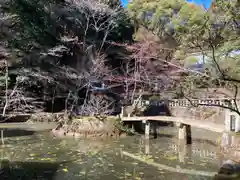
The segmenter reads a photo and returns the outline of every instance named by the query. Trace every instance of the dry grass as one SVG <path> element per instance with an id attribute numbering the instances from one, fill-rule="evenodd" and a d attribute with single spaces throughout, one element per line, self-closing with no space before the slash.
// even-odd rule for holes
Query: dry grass
<path id="1" fill-rule="evenodd" d="M 80 117 L 72 120 L 66 121 L 64 123 L 61 127 L 57 127 L 54 131 L 58 131 L 67 136 L 78 136 L 93 137 L 118 136 L 121 134 L 121 130 L 119 128 L 120 122 L 118 118 L 116 117 L 96 118 L 98 117 Z"/>

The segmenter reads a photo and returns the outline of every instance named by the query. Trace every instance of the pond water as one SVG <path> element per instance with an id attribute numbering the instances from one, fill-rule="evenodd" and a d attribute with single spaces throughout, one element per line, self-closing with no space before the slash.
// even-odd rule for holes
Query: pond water
<path id="1" fill-rule="evenodd" d="M 21 133 L 17 136 L 5 137 L 5 146 L 0 147 L 1 168 L 0 173 L 0 179 L 19 180 L 84 180 L 164 180 L 212 180 L 215 173 L 217 173 L 221 165 L 222 161 L 217 155 L 219 148 L 209 141 L 193 140 L 193 145 L 185 147 L 179 143 L 174 134 L 169 130 L 165 128 L 165 132 L 156 139 L 145 140 L 143 136 L 133 136 L 119 139 L 91 140 L 75 139 L 69 138 L 61 139 L 53 137 L 49 132 L 43 132 L 29 133 L 25 135 Z"/>

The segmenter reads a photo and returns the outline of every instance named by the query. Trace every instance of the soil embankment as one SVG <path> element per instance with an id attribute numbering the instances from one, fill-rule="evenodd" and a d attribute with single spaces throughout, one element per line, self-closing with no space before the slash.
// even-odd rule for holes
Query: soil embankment
<path id="1" fill-rule="evenodd" d="M 29 114 L 25 115 L 9 116 L 7 120 L 2 123 L 2 128 L 8 128 L 27 129 L 39 131 L 52 131 L 53 135 L 60 137 L 66 136 L 69 137 L 113 137 L 126 135 L 126 133 L 130 133 L 128 129 L 124 127 L 120 120 L 118 116 L 98 117 L 90 117 L 92 116 L 69 118 L 68 116 L 64 116 L 64 113 L 39 113 L 35 114 Z"/>
<path id="2" fill-rule="evenodd" d="M 58 137 L 68 136 L 69 137 L 116 137 L 125 135 L 124 131 L 122 128 L 121 122 L 119 118 L 117 117 L 107 117 L 103 118 L 91 117 L 80 117 L 78 118 L 73 118 L 75 119 L 60 122 L 58 126 L 54 129 L 52 131 L 53 134 Z"/>

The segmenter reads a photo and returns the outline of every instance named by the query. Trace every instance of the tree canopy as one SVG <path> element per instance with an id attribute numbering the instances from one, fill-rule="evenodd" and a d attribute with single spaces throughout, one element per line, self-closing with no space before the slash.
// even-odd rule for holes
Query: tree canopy
<path id="1" fill-rule="evenodd" d="M 86 0 L 78 0 L 74 1 L 66 0 L 57 0 L 53 1 L 45 0 L 35 1 L 25 0 L 1 1 L 0 11 L 1 15 L 0 19 L 1 27 L 0 36 L 2 40 L 0 46 L 1 59 L 6 62 L 2 69 L 1 73 L 5 78 L 6 69 L 9 69 L 8 76 L 14 77 L 6 90 L 8 90 L 9 107 L 17 111 L 18 108 L 12 106 L 10 102 L 14 102 L 18 98 L 22 98 L 22 101 L 26 101 L 29 107 L 34 107 L 32 101 L 39 101 L 39 105 L 47 102 L 51 100 L 53 96 L 66 98 L 69 92 L 75 96 L 88 84 L 92 81 L 98 81 L 112 71 L 110 65 L 114 64 L 110 59 L 111 51 L 115 53 L 115 57 L 119 56 L 114 49 L 118 48 L 120 54 L 122 49 L 115 46 L 109 51 L 112 42 L 122 43 L 123 42 L 132 42 L 133 29 L 129 17 L 118 1 Z M 13 88 L 17 86 L 20 90 L 19 91 L 21 95 L 17 95 Z M 2 107 L 4 106 L 6 97 L 3 94 L 1 102 Z M 14 94 L 18 97 L 9 97 Z M 85 96 L 83 92 L 81 96 Z"/>
<path id="2" fill-rule="evenodd" d="M 202 7 L 185 1 L 186 0 L 157 0 L 153 1 L 147 0 L 136 0 L 130 3 L 128 8 L 131 16 L 137 23 L 145 27 L 161 38 L 167 36 L 171 36 L 177 43 L 176 50 L 180 50 L 186 52 L 196 52 L 211 51 L 213 47 L 217 51 L 227 53 L 239 50 L 239 5 L 239 0 L 228 1 L 218 0 L 210 9 L 206 10 Z M 184 53 L 178 52 L 176 53 L 180 55 Z"/>
<path id="3" fill-rule="evenodd" d="M 239 39 L 240 31 L 240 1 L 238 0 L 227 1 L 223 0 L 218 0 L 213 3 L 209 9 L 207 9 L 184 0 L 134 0 L 128 6 L 128 10 L 131 17 L 137 25 L 139 27 L 144 27 L 160 38 L 162 43 L 168 39 L 167 42 L 171 38 L 175 45 L 171 47 L 175 54 L 173 57 L 181 63 L 183 67 L 190 62 L 199 64 L 203 63 L 203 71 L 200 71 L 192 69 L 184 69 L 190 74 L 182 79 L 179 85 L 187 91 L 185 94 L 191 95 L 190 91 L 194 89 L 216 87 L 223 84 L 229 88 L 233 88 L 232 91 L 236 92 L 239 86 L 240 78 L 239 70 L 240 70 L 239 62 L 240 38 Z M 202 55 L 201 62 L 193 56 L 191 59 L 192 54 L 196 54 L 198 57 Z"/>
<path id="4" fill-rule="evenodd" d="M 52 1 L 46 0 L 11 0 L 0 2 L 0 23 L 1 27 L 0 34 L 1 40 L 0 44 L 1 88 L 1 108 L 6 104 L 6 95 L 10 102 L 14 102 L 20 96 L 26 101 L 38 100 L 41 104 L 54 101 L 52 97 L 70 98 L 74 108 L 85 101 L 86 87 L 90 87 L 93 82 L 101 82 L 108 83 L 107 89 L 111 89 L 109 85 L 116 87 L 120 85 L 124 91 L 134 91 L 141 86 L 147 89 L 152 89 L 158 84 L 162 91 L 175 90 L 180 86 L 187 90 L 226 84 L 232 87 L 238 86 L 240 81 L 239 53 L 240 47 L 240 13 L 240 0 L 216 0 L 208 10 L 201 6 L 182 0 L 135 0 L 128 4 L 128 8 L 124 9 L 119 0 L 110 1 L 106 0 L 56 0 Z M 201 63 L 191 54 L 198 54 L 204 57 Z M 194 67 L 204 67 L 200 70 L 190 69 Z M 20 90 L 15 92 L 16 84 Z"/>

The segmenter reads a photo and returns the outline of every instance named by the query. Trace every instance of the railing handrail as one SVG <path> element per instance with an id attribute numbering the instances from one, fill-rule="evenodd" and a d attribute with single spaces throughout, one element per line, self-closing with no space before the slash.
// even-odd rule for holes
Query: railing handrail
<path id="1" fill-rule="evenodd" d="M 161 100 L 140 100 L 140 105 L 144 105 L 142 104 L 148 105 L 152 103 L 159 103 L 161 105 L 167 102 L 168 105 L 171 106 L 191 106 L 193 104 L 198 104 L 215 105 L 228 105 L 229 100 L 230 101 L 232 105 L 236 99 L 237 103 L 240 102 L 240 99 L 221 98 L 207 98 L 205 99 L 179 99 Z"/>

